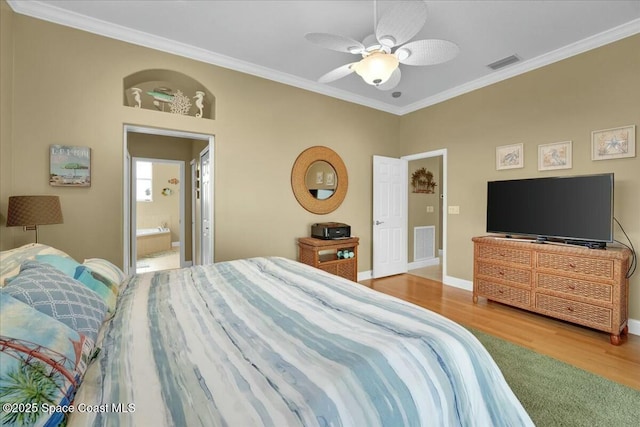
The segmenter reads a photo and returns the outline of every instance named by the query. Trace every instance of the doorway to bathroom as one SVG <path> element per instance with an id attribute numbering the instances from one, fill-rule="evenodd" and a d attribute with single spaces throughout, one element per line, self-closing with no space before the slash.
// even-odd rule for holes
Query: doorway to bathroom
<path id="1" fill-rule="evenodd" d="M 214 223 L 213 212 L 213 136 L 180 131 L 125 125 L 124 130 L 125 177 L 124 196 L 124 269 L 126 273 L 143 272 L 161 269 L 182 267 L 213 262 Z M 169 202 L 177 202 L 179 213 L 175 213 L 175 206 Z M 164 255 L 171 255 L 172 260 L 163 260 Z M 152 260 L 148 260 L 150 254 L 156 254 Z M 205 187 L 203 177 L 207 177 Z M 139 262 L 141 255 L 145 260 Z"/>

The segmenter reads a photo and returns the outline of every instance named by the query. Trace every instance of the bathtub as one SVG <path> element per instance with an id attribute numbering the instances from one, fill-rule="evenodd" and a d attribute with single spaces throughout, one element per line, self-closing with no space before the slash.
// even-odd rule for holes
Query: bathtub
<path id="1" fill-rule="evenodd" d="M 167 251 L 171 249 L 171 233 L 169 228 L 159 227 L 153 228 L 142 228 L 136 230 L 137 254 L 137 258 L 140 258 L 152 253 Z"/>

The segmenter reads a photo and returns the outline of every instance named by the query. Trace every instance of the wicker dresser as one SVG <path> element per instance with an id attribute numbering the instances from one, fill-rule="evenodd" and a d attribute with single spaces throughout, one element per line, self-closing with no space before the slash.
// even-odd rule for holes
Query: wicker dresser
<path id="1" fill-rule="evenodd" d="M 530 241 L 504 239 L 492 237 L 474 237 L 474 261 L 473 302 L 477 302 L 479 296 L 563 320 L 579 324 L 610 333 L 610 342 L 615 345 L 620 344 L 620 335 L 628 332 L 628 294 L 629 282 L 626 277 L 631 255 L 629 250 L 620 248 L 609 248 L 605 250 L 588 249 L 584 247 L 553 244 L 536 244 Z"/>
<path id="2" fill-rule="evenodd" d="M 298 257 L 299 261 L 330 273 L 353 281 L 357 281 L 357 270 L 358 246 L 359 238 L 355 237 L 351 237 L 346 239 L 330 240 L 325 240 L 308 237 L 298 239 L 299 252 Z M 341 250 L 348 250 L 354 253 L 353 258 L 338 258 L 337 252 Z"/>

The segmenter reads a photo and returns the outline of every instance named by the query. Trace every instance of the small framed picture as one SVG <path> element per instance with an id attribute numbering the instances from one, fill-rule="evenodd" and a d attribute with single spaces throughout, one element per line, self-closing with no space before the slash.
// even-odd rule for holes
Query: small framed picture
<path id="1" fill-rule="evenodd" d="M 592 160 L 602 160 L 635 157 L 635 125 L 621 127 L 594 131 L 592 133 Z"/>
<path id="2" fill-rule="evenodd" d="M 524 168 L 524 158 L 523 143 L 518 144 L 508 145 L 496 147 L 496 169 L 499 170 L 520 168 Z"/>
<path id="3" fill-rule="evenodd" d="M 538 148 L 538 170 L 541 171 L 547 170 L 568 169 L 572 168 L 572 141 L 566 141 L 562 142 L 539 145 Z"/>
<path id="4" fill-rule="evenodd" d="M 335 183 L 335 177 L 334 173 L 330 172 L 327 172 L 326 175 L 326 185 L 329 186 L 333 186 Z"/>
<path id="5" fill-rule="evenodd" d="M 88 147 L 60 145 L 50 145 L 50 173 L 49 182 L 51 186 L 76 187 L 89 187 L 91 184 L 91 149 Z"/>

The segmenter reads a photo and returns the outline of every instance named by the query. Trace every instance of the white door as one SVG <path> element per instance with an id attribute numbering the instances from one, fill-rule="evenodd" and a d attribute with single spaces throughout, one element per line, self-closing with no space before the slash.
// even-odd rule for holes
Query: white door
<path id="1" fill-rule="evenodd" d="M 209 149 L 207 146 L 200 154 L 201 193 L 201 253 L 201 265 L 213 263 L 213 243 L 211 226 L 212 222 L 212 192 L 210 168 L 210 156 Z"/>
<path id="2" fill-rule="evenodd" d="M 407 160 L 377 156 L 373 156 L 373 163 L 373 260 L 372 277 L 377 278 L 407 272 L 407 190 L 405 186 L 407 179 L 408 164 Z"/>

